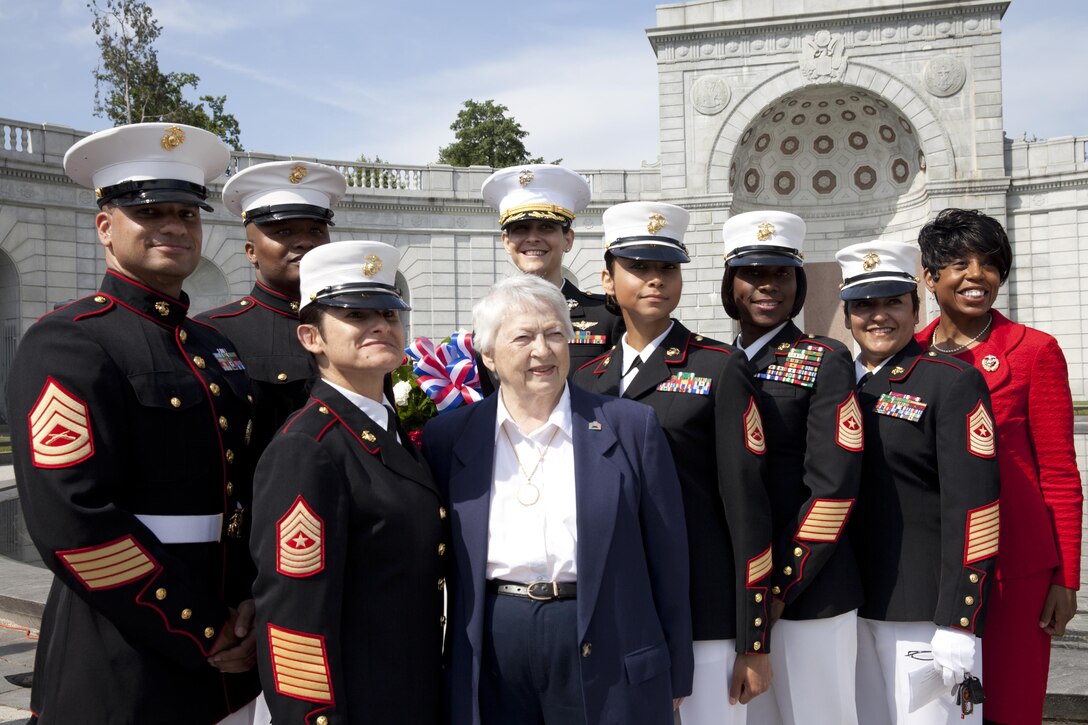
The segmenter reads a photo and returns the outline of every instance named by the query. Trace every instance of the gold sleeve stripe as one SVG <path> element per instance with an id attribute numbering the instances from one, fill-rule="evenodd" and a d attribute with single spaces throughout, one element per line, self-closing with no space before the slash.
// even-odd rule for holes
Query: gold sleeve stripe
<path id="1" fill-rule="evenodd" d="M 766 444 L 760 412 L 753 396 L 750 400 L 749 406 L 744 416 L 745 438 L 745 445 L 751 452 L 761 456 L 766 451 Z"/>
<path id="2" fill-rule="evenodd" d="M 157 564 L 137 543 L 130 535 L 122 539 L 102 546 L 86 549 L 67 551 L 58 551 L 57 555 L 72 573 L 90 590 L 106 589 L 136 581 L 155 569 Z"/>
<path id="3" fill-rule="evenodd" d="M 832 542 L 837 541 L 845 524 L 853 505 L 853 500 L 839 500 L 817 499 L 813 504 L 798 530 L 795 538 L 799 540 Z"/>
<path id="4" fill-rule="evenodd" d="M 974 455 L 985 458 L 993 458 L 996 454 L 996 438 L 994 425 L 991 416 L 980 399 L 976 407 L 968 417 L 968 450 Z"/>
<path id="5" fill-rule="evenodd" d="M 47 381 L 37 402 L 28 416 L 28 421 L 33 466 L 41 468 L 56 468 L 72 466 L 91 457 L 94 451 L 90 420 L 87 406 L 63 389 L 51 376 Z"/>
<path id="6" fill-rule="evenodd" d="M 997 554 L 999 545 L 1000 520 L 999 503 L 995 502 L 985 507 L 969 512 L 968 518 L 964 560 L 964 564 L 968 565 L 993 556 Z"/>
<path id="7" fill-rule="evenodd" d="M 295 632 L 268 623 L 268 633 L 271 653 L 273 676 L 277 692 L 284 695 L 313 702 L 333 703 L 333 695 L 324 637 Z"/>
<path id="8" fill-rule="evenodd" d="M 746 586 L 752 586 L 767 575 L 769 574 L 772 568 L 772 553 L 769 546 L 766 551 L 748 562 L 748 566 L 746 582 Z"/>

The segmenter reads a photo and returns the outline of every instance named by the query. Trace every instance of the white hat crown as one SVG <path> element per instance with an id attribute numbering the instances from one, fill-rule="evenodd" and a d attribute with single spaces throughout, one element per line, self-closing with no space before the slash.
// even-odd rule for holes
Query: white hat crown
<path id="1" fill-rule="evenodd" d="M 400 299 L 395 283 L 400 256 L 399 251 L 391 245 L 377 241 L 363 240 L 344 240 L 316 246 L 304 255 L 299 264 L 301 300 L 300 309 L 311 303 L 354 295 L 387 298 L 391 302 L 385 308 L 407 308 L 403 303 L 397 304 L 393 302 Z"/>
<path id="2" fill-rule="evenodd" d="M 802 218 L 792 213 L 771 210 L 746 212 L 732 216 L 723 224 L 722 235 L 724 246 L 724 257 L 727 262 L 740 261 L 749 256 L 763 263 L 769 263 L 765 260 L 778 256 L 799 261 L 803 259 L 802 250 L 807 228 Z"/>
<path id="3" fill-rule="evenodd" d="M 315 217 L 320 210 L 327 210 L 331 219 L 331 210 L 346 192 L 346 180 L 343 174 L 332 166 L 310 161 L 277 161 L 258 164 L 242 170 L 229 179 L 223 190 L 224 205 L 234 214 L 248 220 L 252 216 L 259 219 L 254 213 L 259 210 L 275 211 L 277 207 L 294 206 L 314 206 Z"/>
<path id="4" fill-rule="evenodd" d="M 918 284 L 919 280 L 916 274 L 919 258 L 919 249 L 909 243 L 882 240 L 873 241 L 851 245 L 838 251 L 836 257 L 841 269 L 843 280 L 841 287 L 843 299 L 854 299 L 866 296 L 870 291 L 874 297 L 902 294 Z M 902 291 L 892 292 L 897 289 Z"/>
<path id="5" fill-rule="evenodd" d="M 505 168 L 495 172 L 483 182 L 481 193 L 485 201 L 500 212 L 500 225 L 504 226 L 511 222 L 526 219 L 538 219 L 567 225 L 590 203 L 591 193 L 589 185 L 581 175 L 565 167 L 547 164 L 532 164 Z"/>

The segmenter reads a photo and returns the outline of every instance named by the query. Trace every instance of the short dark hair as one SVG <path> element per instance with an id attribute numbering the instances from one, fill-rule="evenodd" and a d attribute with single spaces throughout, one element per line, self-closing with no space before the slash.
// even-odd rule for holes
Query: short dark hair
<path id="1" fill-rule="evenodd" d="M 607 311 L 618 317 L 622 317 L 622 311 L 614 295 L 606 294 L 604 305 Z M 614 278 L 614 272 L 616 256 L 610 251 L 606 249 L 604 257 L 605 266 L 610 276 Z"/>
<path id="2" fill-rule="evenodd" d="M 733 298 L 733 287 L 739 267 L 727 265 L 724 270 L 721 286 L 722 307 L 733 320 L 740 320 L 740 314 Z M 787 318 L 792 319 L 798 315 L 803 307 L 807 294 L 807 277 L 803 267 L 789 267 L 795 270 L 796 282 L 796 292 L 793 306 Z"/>
<path id="3" fill-rule="evenodd" d="M 923 226 L 918 236 L 922 265 L 934 279 L 939 278 L 940 270 L 949 264 L 970 254 L 977 254 L 998 267 L 1002 284 L 1009 278 L 1012 262 L 1012 250 L 1006 231 L 996 219 L 976 210 L 948 208 L 941 211 L 934 220 Z"/>
<path id="4" fill-rule="evenodd" d="M 328 313 L 327 309 L 322 305 L 318 303 L 311 303 L 302 308 L 299 312 L 299 320 L 300 324 L 306 324 L 316 326 L 319 331 L 323 332 L 322 325 L 323 319 Z"/>

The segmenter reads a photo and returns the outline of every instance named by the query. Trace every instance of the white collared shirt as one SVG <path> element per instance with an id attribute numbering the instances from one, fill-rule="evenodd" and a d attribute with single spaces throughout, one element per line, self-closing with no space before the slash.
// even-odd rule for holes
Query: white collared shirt
<path id="1" fill-rule="evenodd" d="M 321 379 L 343 395 L 346 399 L 358 408 L 384 430 L 389 431 L 389 420 L 387 411 L 391 412 L 394 417 L 396 413 L 389 405 L 375 401 L 358 393 L 338 385 L 326 379 Z M 400 441 L 399 435 L 394 428 L 394 436 Z"/>
<path id="2" fill-rule="evenodd" d="M 757 353 L 767 344 L 788 324 L 789 319 L 763 335 L 749 345 L 742 344 L 742 340 L 740 335 L 736 338 L 735 345 L 742 350 L 750 360 Z"/>
<path id="3" fill-rule="evenodd" d="M 627 343 L 627 333 L 625 332 L 621 339 L 621 343 L 624 366 L 619 387 L 619 395 L 622 396 L 628 386 L 637 376 L 636 361 L 646 362 L 669 333 L 675 324 L 674 320 L 664 332 L 649 343 L 640 351 L 636 351 Z"/>
<path id="4" fill-rule="evenodd" d="M 867 373 L 872 372 L 874 376 L 890 360 L 892 356 L 886 358 L 870 371 L 866 367 L 861 361 L 859 355 L 855 360 L 855 370 L 856 382 L 860 382 L 861 378 Z"/>
<path id="5" fill-rule="evenodd" d="M 538 580 L 577 581 L 577 515 L 572 420 L 569 386 L 567 386 L 544 426 L 524 434 L 509 415 L 499 388 L 495 433 L 495 453 L 490 505 L 486 578 L 526 583 Z M 532 482 L 539 491 L 539 498 L 533 505 L 524 505 L 518 501 L 518 490 L 527 483 L 521 467 L 532 474 Z"/>

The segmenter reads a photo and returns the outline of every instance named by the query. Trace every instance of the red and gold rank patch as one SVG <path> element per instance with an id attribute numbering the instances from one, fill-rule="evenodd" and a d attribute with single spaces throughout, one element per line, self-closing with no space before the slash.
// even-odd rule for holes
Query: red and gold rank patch
<path id="1" fill-rule="evenodd" d="M 864 447 L 864 438 L 861 411 L 854 394 L 851 392 L 843 403 L 838 406 L 838 411 L 836 437 L 837 444 L 844 449 L 851 452 L 862 452 Z"/>
<path id="2" fill-rule="evenodd" d="M 769 574 L 772 568 L 772 552 L 770 546 L 764 552 L 750 560 L 747 567 L 746 586 L 752 586 Z"/>
<path id="3" fill-rule="evenodd" d="M 88 408 L 84 403 L 67 391 L 52 377 L 48 377 L 38 400 L 28 415 L 28 421 L 33 466 L 40 468 L 60 468 L 73 466 L 93 456 L 94 447 Z"/>
<path id="4" fill-rule="evenodd" d="M 854 502 L 852 499 L 817 499 L 807 513 L 795 537 L 796 539 L 806 541 L 833 542 L 838 540 Z"/>
<path id="5" fill-rule="evenodd" d="M 745 438 L 745 445 L 751 452 L 760 455 L 764 454 L 766 450 L 766 442 L 760 413 L 754 398 L 750 398 L 750 402 L 747 410 L 744 416 Z"/>
<path id="6" fill-rule="evenodd" d="M 274 682 L 278 694 L 317 703 L 333 703 L 333 696 L 330 673 L 324 637 L 286 629 L 268 623 L 268 633 Z"/>
<path id="7" fill-rule="evenodd" d="M 995 430 L 991 415 L 980 399 L 974 410 L 969 414 L 967 423 L 968 431 L 968 450 L 974 455 L 985 458 L 993 458 L 996 454 L 996 439 Z"/>
<path id="8" fill-rule="evenodd" d="M 131 535 L 98 546 L 81 549 L 57 551 L 57 555 L 69 570 L 90 590 L 102 590 L 124 585 L 142 578 L 157 567 L 156 563 Z"/>
<path id="9" fill-rule="evenodd" d="M 991 504 L 981 508 L 970 511 L 968 515 L 964 559 L 964 564 L 968 565 L 998 554 L 999 542 L 1000 517 L 999 504 L 996 500 Z"/>
<path id="10" fill-rule="evenodd" d="M 277 571 L 286 576 L 297 578 L 305 577 L 322 571 L 324 567 L 323 520 L 312 511 L 300 494 L 287 513 L 278 521 L 277 528 L 278 549 L 277 554 Z"/>

